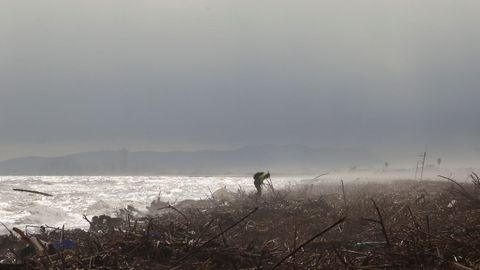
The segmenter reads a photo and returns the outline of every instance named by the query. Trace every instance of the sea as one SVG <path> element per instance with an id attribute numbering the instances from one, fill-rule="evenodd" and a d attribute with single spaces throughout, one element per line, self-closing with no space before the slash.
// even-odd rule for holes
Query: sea
<path id="1" fill-rule="evenodd" d="M 0 176 L 0 220 L 5 226 L 0 226 L 0 234 L 8 233 L 5 227 L 9 228 L 16 227 L 23 229 L 43 226 L 73 228 L 88 228 L 88 222 L 83 218 L 83 214 L 89 218 L 100 214 L 114 215 L 117 211 L 130 205 L 141 211 L 146 211 L 151 202 L 156 199 L 173 204 L 186 199 L 206 199 L 216 190 L 222 187 L 234 192 L 240 189 L 251 193 L 254 189 L 252 176 Z M 271 177 L 275 187 L 281 188 L 290 185 L 296 185 L 303 178 L 291 176 Z M 12 189 L 27 189 L 51 194 L 53 196 L 45 196 L 37 194 L 16 191 Z"/>

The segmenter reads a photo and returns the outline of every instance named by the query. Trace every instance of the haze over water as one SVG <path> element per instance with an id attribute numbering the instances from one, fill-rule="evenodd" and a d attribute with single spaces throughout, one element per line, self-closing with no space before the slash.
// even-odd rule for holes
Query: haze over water
<path id="1" fill-rule="evenodd" d="M 90 218 L 95 215 L 107 214 L 114 215 L 117 211 L 130 205 L 141 211 L 146 212 L 152 201 L 158 198 L 165 202 L 174 203 L 188 199 L 211 199 L 211 194 L 221 188 L 226 188 L 231 191 L 236 192 L 241 189 L 248 193 L 254 191 L 253 178 L 248 175 L 243 176 L 0 176 L 0 219 L 7 227 L 33 225 L 37 226 L 46 225 L 57 227 L 64 225 L 68 228 L 88 228 L 88 223 L 82 218 L 83 214 Z M 272 175 L 272 182 L 275 188 L 294 188 L 300 185 L 330 182 L 339 187 L 340 195 L 340 179 L 349 182 L 362 182 L 377 181 L 384 182 L 393 180 L 410 179 L 414 178 L 414 170 L 366 171 L 359 170 L 348 172 L 335 172 L 315 178 L 319 175 L 287 176 Z M 424 179 L 438 179 L 437 174 L 449 175 L 453 171 L 456 179 L 460 182 L 466 181 L 470 171 L 465 169 L 454 171 L 446 169 L 430 169 L 425 170 Z M 14 188 L 27 189 L 50 193 L 52 197 L 22 192 L 13 191 Z M 6 233 L 5 229 L 1 226 L 0 233 Z"/>

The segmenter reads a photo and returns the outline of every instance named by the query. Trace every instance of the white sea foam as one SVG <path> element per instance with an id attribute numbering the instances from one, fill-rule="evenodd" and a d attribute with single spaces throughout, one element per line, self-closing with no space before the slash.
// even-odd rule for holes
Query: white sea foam
<path id="1" fill-rule="evenodd" d="M 133 176 L 40 176 L 36 177 L 28 176 L 0 176 L 0 221 L 10 228 L 14 226 L 22 227 L 26 225 L 41 225 L 75 227 L 88 227 L 88 223 L 83 219 L 83 215 L 91 216 L 102 214 L 113 214 L 117 210 L 131 205 L 138 209 L 143 210 L 155 199 L 160 196 L 162 200 L 172 202 L 187 199 L 198 199 L 210 197 L 211 193 L 222 187 L 227 187 L 228 190 L 236 191 L 240 188 L 249 191 L 254 189 L 252 178 L 247 176 L 243 177 L 218 177 L 158 176 L 145 176 L 141 177 Z M 295 183 L 298 178 L 292 177 L 280 177 L 272 179 L 278 187 L 291 183 Z M 22 192 L 13 191 L 13 188 L 29 189 L 49 193 L 55 196 L 50 197 Z M 0 234 L 7 231 L 0 225 Z"/>

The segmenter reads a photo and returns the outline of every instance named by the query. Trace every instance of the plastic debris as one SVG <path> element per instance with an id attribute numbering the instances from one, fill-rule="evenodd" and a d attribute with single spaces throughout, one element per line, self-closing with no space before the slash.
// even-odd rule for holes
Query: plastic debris
<path id="1" fill-rule="evenodd" d="M 76 244 L 73 240 L 67 239 L 65 240 L 63 240 L 63 242 L 58 241 L 53 243 L 53 247 L 57 250 L 71 249 L 75 249 L 76 248 Z"/>

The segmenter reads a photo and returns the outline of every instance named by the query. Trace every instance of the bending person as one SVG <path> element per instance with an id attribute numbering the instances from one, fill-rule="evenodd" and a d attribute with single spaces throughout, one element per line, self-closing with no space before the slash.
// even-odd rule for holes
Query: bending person
<path id="1" fill-rule="evenodd" d="M 265 179 L 270 178 L 270 174 L 267 170 L 267 173 L 262 172 L 258 172 L 254 174 L 253 179 L 254 177 L 254 184 L 257 190 L 257 196 L 260 196 L 262 192 L 262 188 Z"/>

